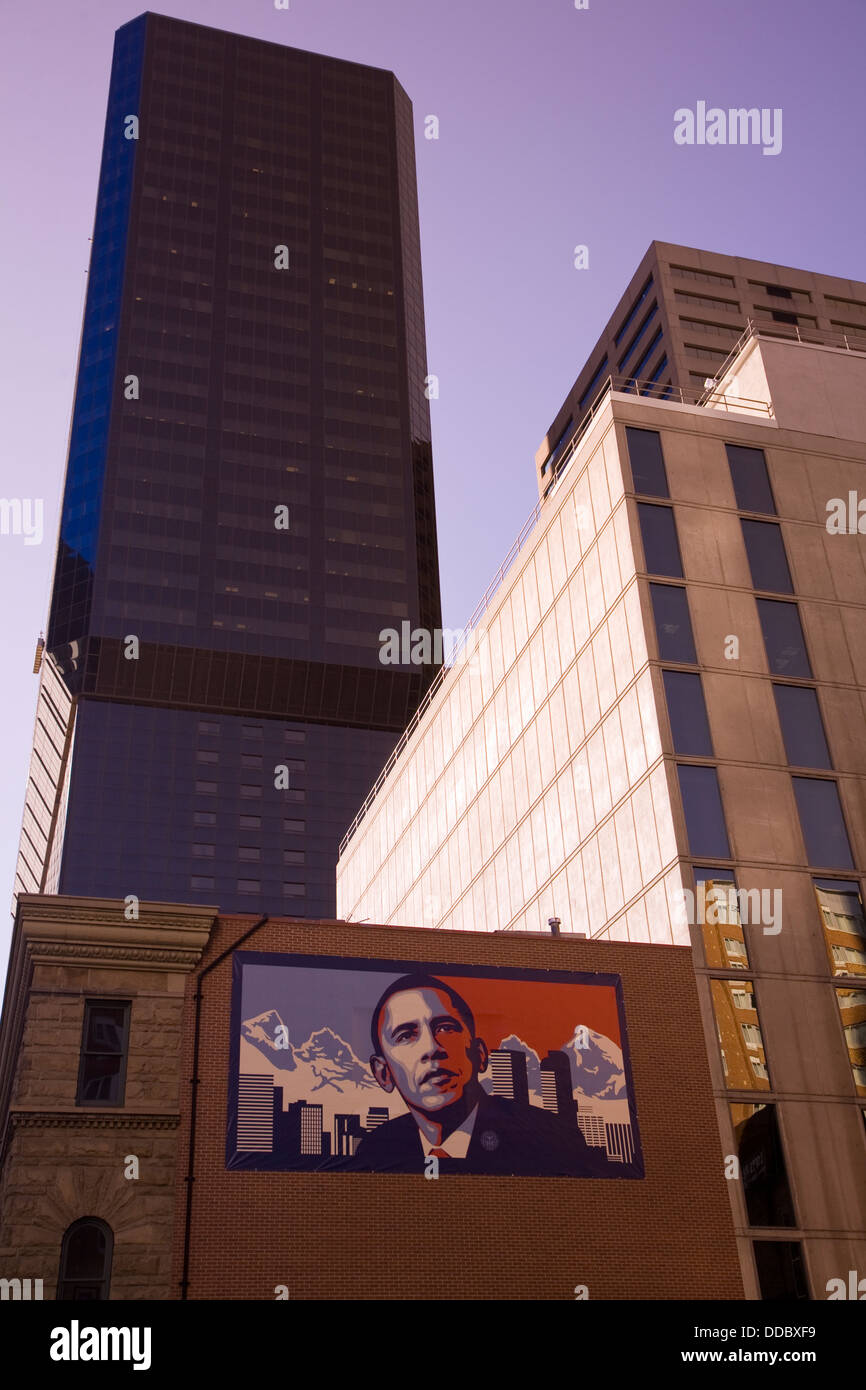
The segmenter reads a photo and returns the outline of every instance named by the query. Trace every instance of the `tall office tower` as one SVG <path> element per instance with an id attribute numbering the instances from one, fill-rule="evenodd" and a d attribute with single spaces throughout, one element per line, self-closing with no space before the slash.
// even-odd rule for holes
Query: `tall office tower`
<path id="1" fill-rule="evenodd" d="M 801 337 L 815 330 L 840 335 L 866 333 L 866 284 L 763 262 L 653 241 L 540 445 L 535 461 L 540 495 L 551 486 L 555 469 L 608 377 L 620 378 L 619 389 L 671 399 L 670 385 L 697 401 L 749 322 Z"/>
<path id="2" fill-rule="evenodd" d="M 866 837 L 866 334 L 806 343 L 779 339 L 775 327 L 748 332 L 703 406 L 609 389 L 576 439 L 491 591 L 470 651 L 435 688 L 411 735 L 344 843 L 338 870 L 338 912 L 388 924 L 547 934 L 546 965 L 561 938 L 549 936 L 548 919 L 599 940 L 678 944 L 692 951 L 733 1213 L 748 1296 L 824 1298 L 830 1281 L 866 1267 L 866 924 L 863 907 Z M 627 1152 L 616 1128 L 605 1134 L 609 1151 Z"/>
<path id="3" fill-rule="evenodd" d="M 341 836 L 428 685 L 431 670 L 381 665 L 379 632 L 403 622 L 436 629 L 440 615 L 411 104 L 392 73 L 145 13 L 116 34 L 56 569 L 16 890 L 218 903 L 226 910 L 332 915 L 336 850 Z"/>

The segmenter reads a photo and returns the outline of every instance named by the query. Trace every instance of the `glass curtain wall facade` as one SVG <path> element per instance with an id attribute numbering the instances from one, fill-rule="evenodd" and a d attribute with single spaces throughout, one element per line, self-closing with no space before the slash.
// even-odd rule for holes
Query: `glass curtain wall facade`
<path id="1" fill-rule="evenodd" d="M 47 648 L 76 706 L 65 817 L 56 817 L 57 892 L 217 903 L 224 909 L 331 916 L 338 841 L 430 681 L 432 669 L 379 663 L 381 628 L 440 625 L 439 595 L 411 104 L 391 73 L 148 14 L 122 27 L 116 37 Z M 28 875 L 46 884 L 45 854 Z"/>

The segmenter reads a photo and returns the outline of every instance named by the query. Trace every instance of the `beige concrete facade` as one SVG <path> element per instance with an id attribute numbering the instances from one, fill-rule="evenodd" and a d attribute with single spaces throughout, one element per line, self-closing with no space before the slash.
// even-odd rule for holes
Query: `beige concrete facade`
<path id="1" fill-rule="evenodd" d="M 707 379 L 714 379 L 749 321 L 780 331 L 866 336 L 866 283 L 659 241 L 652 242 L 540 445 L 534 459 L 540 496 L 551 482 L 550 453 L 557 462 L 556 444 L 578 429 L 607 377 L 633 376 L 662 390 L 668 384 L 699 396 Z"/>
<path id="2" fill-rule="evenodd" d="M 775 1107 L 794 1218 L 750 1222 L 740 1181 L 729 1183 L 747 1290 L 759 1297 L 754 1256 L 777 1242 L 802 1254 L 811 1298 L 826 1297 L 827 1281 L 866 1269 L 866 1063 L 862 980 L 866 959 L 856 926 L 838 916 L 839 934 L 827 929 L 813 879 L 831 880 L 862 894 L 866 849 L 866 540 L 827 529 L 831 499 L 866 498 L 866 355 L 839 348 L 749 339 L 720 387 L 715 409 L 609 393 L 589 421 L 460 661 L 448 673 L 343 850 L 338 869 L 338 912 L 355 920 L 493 930 L 544 931 L 549 917 L 561 918 L 561 929 L 599 938 L 693 944 L 724 1155 L 737 1155 L 731 1108 L 738 1123 L 758 1104 Z M 625 428 L 658 432 L 669 494 L 644 500 L 672 507 L 682 562 L 681 577 L 647 570 Z M 779 918 L 719 928 L 691 924 L 684 890 L 695 891 L 698 878 L 781 895 Z M 830 768 L 789 764 L 773 686 L 783 684 L 815 692 L 830 755 Z M 835 783 L 852 856 L 821 861 L 806 841 L 795 798 L 795 778 Z M 715 770 L 730 851 L 708 855 L 691 844 L 679 783 L 680 766 Z M 662 671 L 698 674 L 711 738 L 711 750 L 700 757 L 676 753 Z M 788 674 L 769 660 L 757 603 L 766 599 L 796 604 L 812 675 Z M 649 583 L 685 590 L 697 661 L 661 659 Z M 779 523 L 793 591 L 755 589 L 741 521 Z M 725 445 L 762 450 L 776 505 L 771 517 L 738 506 Z M 733 1017 L 746 1069 L 718 1039 Z"/>
<path id="3" fill-rule="evenodd" d="M 79 1219 L 97 1217 L 113 1232 L 110 1293 L 112 1300 L 175 1297 L 171 1284 L 171 1247 L 174 1222 L 182 1019 L 186 976 L 198 963 L 216 915 L 213 909 L 140 903 L 136 921 L 125 903 L 21 894 L 7 982 L 0 1042 L 0 1115 L 3 1125 L 0 1171 L 0 1278 L 43 1281 L 43 1297 L 54 1299 L 64 1233 Z M 131 1006 L 124 1103 L 116 1106 L 78 1104 L 77 1095 L 85 1001 L 127 1001 Z"/>

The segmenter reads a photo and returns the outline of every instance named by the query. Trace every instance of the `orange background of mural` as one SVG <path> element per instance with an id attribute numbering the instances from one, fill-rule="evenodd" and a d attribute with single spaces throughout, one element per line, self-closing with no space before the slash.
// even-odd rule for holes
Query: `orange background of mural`
<path id="1" fill-rule="evenodd" d="M 475 1017 L 477 1033 L 491 1050 L 497 1048 L 502 1039 L 513 1033 L 543 1057 L 548 1051 L 561 1049 L 572 1037 L 576 1026 L 581 1025 L 604 1035 L 621 1048 L 621 1043 L 615 987 L 607 985 L 587 985 L 526 980 L 455 976 L 438 973 L 437 977 L 454 989 L 467 1001 Z"/>

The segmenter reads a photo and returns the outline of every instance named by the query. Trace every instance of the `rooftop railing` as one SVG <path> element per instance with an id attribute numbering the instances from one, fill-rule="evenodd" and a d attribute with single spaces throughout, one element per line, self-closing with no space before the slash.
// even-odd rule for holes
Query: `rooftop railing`
<path id="1" fill-rule="evenodd" d="M 770 320 L 762 321 L 749 318 L 744 330 L 717 372 L 715 380 L 720 381 L 730 369 L 736 357 L 751 339 L 761 337 L 786 340 L 806 344 L 834 347 L 853 352 L 866 353 L 866 327 L 862 333 L 838 333 Z M 715 393 L 712 386 L 703 393 L 699 404 L 704 404 Z"/>

